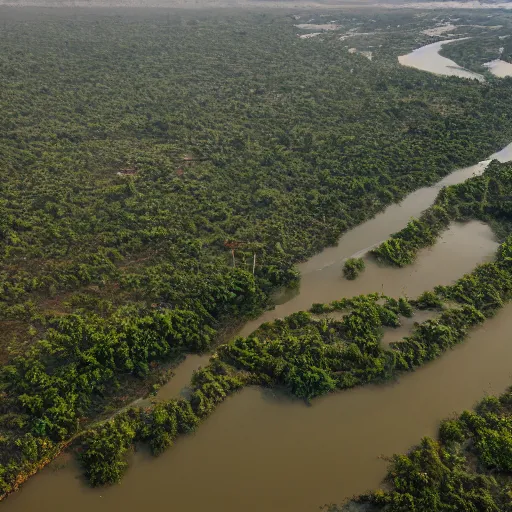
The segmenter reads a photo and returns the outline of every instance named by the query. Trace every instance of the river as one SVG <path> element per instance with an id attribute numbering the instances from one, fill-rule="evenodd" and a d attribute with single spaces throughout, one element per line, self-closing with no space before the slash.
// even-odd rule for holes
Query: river
<path id="1" fill-rule="evenodd" d="M 284 297 L 289 300 L 264 314 L 254 321 L 246 323 L 239 335 L 247 336 L 262 323 L 286 316 L 297 311 L 309 309 L 312 303 L 319 302 L 326 303 L 344 296 L 348 297 L 380 290 L 389 295 L 395 295 L 405 292 L 412 296 L 425 290 L 441 281 L 448 282 L 461 275 L 457 270 L 457 259 L 450 268 L 450 251 L 444 254 L 443 249 L 445 238 L 431 250 L 437 254 L 432 259 L 420 257 L 415 264 L 400 270 L 388 267 L 380 267 L 369 262 L 366 271 L 355 281 L 343 280 L 341 273 L 341 265 L 344 260 L 353 256 L 360 256 L 386 239 L 392 234 L 403 228 L 411 217 L 417 217 L 433 203 L 440 189 L 445 186 L 460 183 L 471 177 L 482 173 L 493 158 L 503 162 L 512 161 L 512 143 L 507 147 L 475 165 L 455 171 L 431 187 L 424 187 L 410 194 L 400 203 L 389 206 L 381 213 L 343 235 L 337 246 L 328 248 L 298 266 L 301 276 L 301 285 L 295 296 Z M 458 256 L 463 259 L 471 257 L 464 251 Z M 397 279 L 399 273 L 405 277 L 398 286 Z M 429 273 L 435 271 L 437 276 L 429 280 Z M 448 232 L 454 235 L 456 227 Z M 443 265 L 437 266 L 438 261 L 444 261 Z M 463 267 L 469 270 L 472 263 Z"/>
<path id="2" fill-rule="evenodd" d="M 121 510 L 134 512 L 148 506 L 154 511 L 164 511 L 172 507 L 182 511 L 262 512 L 312 511 L 325 502 L 336 501 L 379 485 L 387 467 L 378 455 L 404 451 L 423 436 L 435 434 L 439 420 L 455 411 L 470 407 L 487 392 L 501 392 L 511 383 L 509 361 L 512 354 L 508 333 L 512 328 L 512 305 L 508 305 L 494 318 L 473 332 L 468 341 L 422 369 L 402 377 L 394 384 L 371 386 L 333 394 L 317 400 L 309 407 L 302 402 L 267 390 L 248 388 L 226 401 L 200 426 L 195 434 L 179 439 L 175 446 L 156 459 L 141 451 L 134 455 L 129 471 L 120 485 L 102 489 L 90 489 L 83 483 L 75 460 L 67 456 L 61 457 L 26 483 L 22 491 L 11 496 L 1 505 L 7 512 L 24 512 L 38 509 L 62 512 L 72 509 L 76 512 Z M 406 293 L 413 296 L 437 284 L 447 283 L 469 271 L 477 264 L 492 258 L 497 244 L 489 227 L 477 221 L 452 225 L 432 248 L 422 250 L 414 264 L 402 269 L 382 267 L 369 260 L 365 272 L 354 282 L 341 278 L 341 262 L 347 257 L 364 251 L 387 237 L 432 203 L 441 186 L 462 181 L 485 170 L 488 160 L 453 173 L 434 186 L 417 190 L 399 204 L 390 206 L 382 213 L 344 235 L 337 247 L 328 248 L 300 266 L 303 281 L 297 295 L 243 327 L 241 334 L 249 333 L 261 323 L 310 307 L 311 303 L 378 290 L 394 296 Z M 176 396 L 187 382 L 193 369 L 207 361 L 207 357 L 191 356 L 177 370 L 177 376 L 160 392 L 160 398 Z M 512 144 L 492 157 L 504 161 L 512 159 Z"/>
<path id="3" fill-rule="evenodd" d="M 453 61 L 445 57 L 440 56 L 438 52 L 440 51 L 443 45 L 457 41 L 464 40 L 468 38 L 460 38 L 458 39 L 444 40 L 421 47 L 406 55 L 397 58 L 402 65 L 441 75 L 454 76 L 479 80 L 484 81 L 483 75 L 467 70 L 459 66 Z"/>
<path id="4" fill-rule="evenodd" d="M 397 57 L 401 65 L 407 66 L 441 75 L 452 76 L 456 76 L 464 78 L 476 79 L 483 82 L 485 79 L 483 75 L 467 70 L 461 67 L 453 61 L 440 55 L 439 52 L 443 45 L 454 42 L 468 39 L 468 37 L 441 41 L 423 46 L 406 55 Z M 483 64 L 492 74 L 499 78 L 504 78 L 512 75 L 512 64 L 504 61 L 499 58 Z"/>
<path id="5" fill-rule="evenodd" d="M 500 59 L 496 59 L 484 64 L 484 66 L 488 68 L 491 73 L 500 78 L 504 78 L 507 77 L 512 76 L 512 64 L 508 62 L 504 61 Z"/>
<path id="6" fill-rule="evenodd" d="M 423 436 L 436 434 L 438 422 L 454 412 L 469 408 L 486 393 L 500 393 L 511 383 L 510 359 L 512 352 L 509 333 L 512 328 L 511 304 L 482 327 L 476 329 L 466 342 L 425 367 L 404 376 L 395 384 L 365 387 L 330 395 L 317 400 L 309 407 L 302 402 L 267 390 L 248 388 L 226 401 L 193 435 L 179 439 L 175 445 L 156 460 L 144 452 L 137 452 L 121 485 L 94 490 L 85 487 L 74 459 L 69 459 L 64 469 L 47 468 L 26 483 L 22 491 L 9 497 L 1 506 L 11 512 L 50 510 L 54 512 L 110 512 L 114 510 L 163 512 L 173 509 L 185 512 L 221 511 L 226 512 L 312 512 L 325 502 L 339 502 L 352 495 L 378 486 L 385 473 L 386 464 L 378 456 L 405 451 Z M 56 464 L 66 463 L 62 457 Z"/>
<path id="7" fill-rule="evenodd" d="M 225 401 L 192 435 L 179 438 L 174 447 L 155 459 L 142 450 L 132 457 L 131 466 L 121 484 L 110 488 L 90 489 L 84 483 L 75 459 L 65 454 L 24 484 L 22 491 L 11 496 L 0 506 L 7 512 L 25 512 L 40 510 L 85 512 L 138 511 L 147 508 L 155 512 L 173 509 L 183 512 L 221 511 L 226 512 L 311 512 L 326 502 L 339 502 L 352 495 L 378 486 L 385 474 L 386 464 L 379 456 L 405 451 L 425 435 L 435 435 L 439 420 L 455 412 L 470 407 L 486 393 L 499 393 L 512 383 L 509 361 L 512 355 L 509 333 L 512 329 L 512 307 L 510 303 L 482 326 L 474 330 L 466 341 L 437 360 L 391 384 L 363 387 L 322 397 L 309 406 L 282 394 L 257 388 L 248 388 Z M 401 269 L 381 267 L 369 260 L 365 272 L 354 282 L 341 278 L 341 261 L 355 254 L 362 254 L 404 226 L 411 216 L 417 216 L 431 204 L 442 186 L 459 182 L 484 171 L 489 159 L 470 167 L 456 171 L 434 186 L 421 189 L 344 235 L 337 247 L 329 248 L 299 266 L 302 278 L 300 289 L 293 295 L 282 297 L 283 303 L 242 328 L 240 335 L 248 334 L 263 322 L 309 308 L 313 302 L 325 302 L 342 297 L 377 291 L 396 296 L 405 293 L 413 296 L 435 285 L 450 282 L 480 263 L 491 259 L 497 246 L 489 227 L 477 221 L 452 225 L 432 248 L 421 250 L 414 265 Z M 176 377 L 160 391 L 159 397 L 176 396 L 187 382 L 193 369 L 206 362 L 207 357 L 191 356 L 176 371 Z M 511 144 L 491 157 L 502 161 L 512 160 Z"/>

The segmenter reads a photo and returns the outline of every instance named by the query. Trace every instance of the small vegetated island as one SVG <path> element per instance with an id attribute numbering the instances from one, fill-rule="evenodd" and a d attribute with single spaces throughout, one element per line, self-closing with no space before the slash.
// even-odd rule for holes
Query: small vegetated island
<path id="1" fill-rule="evenodd" d="M 346 279 L 352 280 L 356 279 L 361 272 L 365 270 L 365 261 L 361 258 L 350 258 L 343 264 L 343 274 Z"/>
<path id="2" fill-rule="evenodd" d="M 247 385 L 282 387 L 306 401 L 333 391 L 394 378 L 440 356 L 510 299 L 512 292 L 512 251 L 511 228 L 512 166 L 493 162 L 483 175 L 441 191 L 434 206 L 372 252 L 375 258 L 401 267 L 412 262 L 419 249 L 433 243 L 450 222 L 477 219 L 490 223 L 501 242 L 495 261 L 480 266 L 451 285 L 428 290 L 417 298 L 390 297 L 375 293 L 323 304 L 260 327 L 252 335 L 226 343 L 225 329 L 270 307 L 272 292 L 299 280 L 295 264 L 337 241 L 342 234 L 419 187 L 432 184 L 455 169 L 472 164 L 512 142 L 512 80 L 471 81 L 433 75 L 398 65 L 397 56 L 431 40 L 421 32 L 433 24 L 432 18 L 388 10 L 376 13 L 332 12 L 337 24 L 314 37 L 298 37 L 297 15 L 279 11 L 157 12 L 133 10 L 114 17 L 102 11 L 50 12 L 42 18 L 36 10 L 2 7 L 0 118 L 0 496 L 5 497 L 69 445 L 79 448 L 81 463 L 92 486 L 118 482 L 126 468 L 127 450 L 144 441 L 156 456 L 169 447 L 177 436 L 193 431 L 227 396 Z M 460 473 L 467 453 L 476 453 L 483 468 L 507 471 L 507 421 L 507 394 L 442 426 L 442 444 L 428 440 L 409 457 L 395 460 L 396 472 L 411 465 L 418 479 L 431 469 L 417 470 L 420 457 L 438 458 L 434 470 L 477 490 L 467 503 L 505 499 L 500 481 L 486 473 Z M 149 408 L 125 407 L 135 398 L 147 395 L 187 353 L 214 351 L 209 364 L 193 375 L 191 397 L 161 402 Z M 383 348 L 382 332 L 424 308 L 435 312 L 434 318 L 417 325 L 411 336 Z M 398 479 L 399 490 L 363 498 L 376 506 L 396 500 L 404 511 L 419 496 L 406 497 L 409 479 Z M 347 260 L 343 272 L 350 280 L 364 269 L 364 260 Z M 486 15 L 465 13 L 467 25 L 489 24 Z M 306 12 L 311 25 L 326 23 L 322 14 Z M 360 52 L 348 52 L 343 44 L 349 37 Z M 504 31 L 512 24 L 503 14 Z"/>

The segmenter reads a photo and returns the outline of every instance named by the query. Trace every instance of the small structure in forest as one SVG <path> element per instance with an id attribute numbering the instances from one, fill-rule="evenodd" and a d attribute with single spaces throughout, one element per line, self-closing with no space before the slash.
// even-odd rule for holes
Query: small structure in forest
<path id="1" fill-rule="evenodd" d="M 124 169 L 120 169 L 116 174 L 119 176 L 133 176 L 137 175 L 138 172 L 136 168 L 122 168 Z"/>
<path id="2" fill-rule="evenodd" d="M 184 162 L 185 165 L 194 162 L 199 162 L 211 160 L 209 159 L 211 158 L 207 157 L 189 154 L 184 155 L 179 161 Z"/>
<path id="3" fill-rule="evenodd" d="M 236 267 L 235 249 L 237 249 L 245 247 L 245 248 L 253 251 L 253 257 L 252 272 L 254 276 L 256 265 L 256 249 L 260 248 L 260 244 L 243 241 L 224 240 L 224 246 L 229 249 L 230 249 L 232 257 L 233 267 Z"/>

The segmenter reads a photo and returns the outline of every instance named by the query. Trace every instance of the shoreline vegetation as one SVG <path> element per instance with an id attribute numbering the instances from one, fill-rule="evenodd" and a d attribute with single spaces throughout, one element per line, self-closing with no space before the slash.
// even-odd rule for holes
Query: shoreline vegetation
<path id="1" fill-rule="evenodd" d="M 336 34 L 319 43 L 299 40 L 289 15 L 257 13 L 202 15 L 186 13 L 165 17 L 136 14 L 124 19 L 91 12 L 79 16 L 38 18 L 30 10 L 9 10 L 0 38 L 3 49 L 0 103 L 6 112 L 0 121 L 0 263 L 0 499 L 9 494 L 71 442 L 79 443 L 87 476 L 94 485 L 118 481 L 126 467 L 124 457 L 135 442 L 147 442 L 156 455 L 171 445 L 174 438 L 193 430 L 225 397 L 248 384 L 283 386 L 306 401 L 326 392 L 390 378 L 438 356 L 510 298 L 509 239 L 504 242 L 495 263 L 481 266 L 451 287 L 441 287 L 413 301 L 371 295 L 322 307 L 348 310 L 343 321 L 315 320 L 306 311 L 259 328 L 254 335 L 220 346 L 209 365 L 194 375 L 191 400 L 172 400 L 146 409 L 132 408 L 97 426 L 97 421 L 128 401 L 133 390 L 148 392 L 158 372 L 187 353 L 207 352 L 217 345 L 219 333 L 232 319 L 252 318 L 269 305 L 269 294 L 300 279 L 294 264 L 336 242 L 343 233 L 416 190 L 497 150 L 512 139 L 512 88 L 507 80 L 486 84 L 464 83 L 399 67 L 392 44 L 376 47 L 372 61 L 341 51 Z M 410 338 L 385 350 L 379 344 L 381 328 L 421 307 L 443 309 L 438 319 L 421 324 Z M 508 234 L 507 202 L 499 201 L 489 177 L 484 201 L 475 196 L 466 216 L 480 214 Z M 381 38 L 394 40 L 386 27 L 412 18 L 390 11 L 372 20 L 365 14 L 339 18 L 365 32 L 379 28 Z M 505 195 L 511 193 L 507 167 L 492 167 L 493 177 Z M 399 45 L 411 49 L 417 37 L 407 33 Z M 237 55 L 236 63 L 226 64 L 226 54 Z M 459 304 L 456 308 L 442 306 L 445 300 Z"/>
<path id="2" fill-rule="evenodd" d="M 465 222 L 471 220 L 478 220 L 489 223 L 499 239 L 511 232 L 512 225 L 509 215 L 512 196 L 508 195 L 510 185 L 506 167 L 494 160 L 481 176 L 476 176 L 467 180 L 462 184 L 446 187 L 441 190 L 432 206 L 423 212 L 419 219 L 411 219 L 405 228 L 394 234 L 387 240 L 369 252 L 380 262 L 399 267 L 403 267 L 414 262 L 419 250 L 433 245 L 442 233 L 449 226 L 450 222 Z"/>
<path id="3" fill-rule="evenodd" d="M 297 312 L 283 319 L 262 325 L 247 338 L 237 338 L 230 343 L 218 347 L 209 365 L 194 374 L 190 401 L 172 401 L 158 404 L 153 409 L 129 411 L 84 436 L 80 449 L 80 456 L 86 475 L 93 486 L 118 482 L 126 468 L 125 453 L 137 442 L 148 442 L 155 456 L 171 445 L 176 435 L 192 430 L 229 395 L 247 385 L 257 385 L 284 388 L 292 395 L 309 401 L 320 395 L 361 385 L 394 379 L 404 372 L 413 370 L 440 356 L 443 352 L 464 340 L 471 328 L 482 323 L 512 298 L 512 238 L 508 237 L 500 246 L 494 262 L 480 265 L 475 270 L 448 286 L 439 286 L 413 299 L 387 297 L 377 293 L 333 302 L 329 304 L 314 304 L 309 312 Z M 483 175 L 442 190 L 439 195 L 456 212 L 464 211 L 467 217 L 475 218 L 479 212 L 486 211 L 486 220 L 496 220 L 504 230 L 508 225 L 508 205 L 502 196 L 512 191 L 512 166 L 493 162 Z M 384 327 L 399 327 L 401 317 L 413 317 L 415 309 L 440 311 L 437 317 L 416 325 L 412 334 L 384 349 L 380 342 Z M 346 313 L 340 321 L 328 317 L 334 311 Z M 432 223 L 438 219 L 427 212 L 426 216 Z M 490 182 L 495 194 L 488 194 Z M 181 419 L 185 408 L 187 421 Z M 318 319 L 312 315 L 327 315 Z"/>
<path id="4" fill-rule="evenodd" d="M 323 512 L 404 512 L 412 510 L 425 511 L 451 510 L 505 512 L 512 510 L 510 474 L 512 470 L 512 389 L 499 396 L 488 396 L 475 406 L 474 411 L 467 411 L 440 423 L 438 439 L 426 437 L 405 455 L 394 454 L 390 459 L 388 473 L 385 480 L 386 488 L 357 496 L 344 505 L 330 505 L 323 508 Z"/>
<path id="5" fill-rule="evenodd" d="M 439 53 L 443 56 L 451 59 L 455 61 L 461 66 L 476 72 L 484 73 L 489 72 L 484 65 L 496 59 L 499 59 L 508 63 L 512 63 L 512 38 L 501 36 L 490 31 L 488 36 L 475 40 L 467 39 L 463 41 L 451 43 L 450 45 L 443 46 Z"/>

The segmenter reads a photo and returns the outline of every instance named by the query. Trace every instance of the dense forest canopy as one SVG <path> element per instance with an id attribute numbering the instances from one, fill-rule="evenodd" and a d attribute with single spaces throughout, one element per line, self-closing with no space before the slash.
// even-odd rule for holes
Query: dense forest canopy
<path id="1" fill-rule="evenodd" d="M 300 40 L 290 16 L 261 13 L 217 15 L 170 13 L 164 16 L 75 13 L 63 18 L 44 14 L 34 19 L 12 16 L 2 32 L 2 141 L 2 314 L 13 321 L 30 313 L 36 303 L 51 311 L 67 311 L 64 298 L 76 290 L 120 303 L 137 301 L 185 305 L 205 294 L 204 283 L 231 273 L 233 261 L 225 240 L 241 241 L 234 258 L 238 269 L 252 271 L 253 253 L 257 253 L 256 282 L 264 292 L 293 278 L 292 263 L 336 241 L 341 232 L 417 186 L 431 182 L 457 166 L 474 162 L 509 141 L 510 84 L 504 81 L 484 86 L 447 79 L 400 68 L 387 44 L 375 50 L 374 61 L 347 53 L 338 33 L 328 34 L 320 40 Z M 371 26 L 378 40 L 396 37 L 390 23 L 405 21 L 393 13 L 382 13 L 374 19 L 339 16 L 340 21 L 366 34 Z M 434 22 L 412 20 L 415 31 Z"/>
<path id="2" fill-rule="evenodd" d="M 161 363 L 175 361 L 185 352 L 209 350 L 218 340 L 222 327 L 267 308 L 275 288 L 297 282 L 295 263 L 336 242 L 341 234 L 416 188 L 434 182 L 456 168 L 480 161 L 512 140 L 512 80 L 496 80 L 485 83 L 440 77 L 399 66 L 397 56 L 433 39 L 421 31 L 441 22 L 438 14 L 383 12 L 240 12 L 29 10 L 1 8 L 0 59 L 0 356 L 2 362 L 0 416 L 0 495 L 9 492 L 111 406 L 122 391 L 133 395 L 146 391 Z M 225 359 L 196 377 L 196 394 L 191 406 L 174 402 L 152 417 L 144 416 L 142 431 L 123 424 L 127 441 L 117 436 L 120 453 L 138 436 L 152 442 L 157 454 L 177 435 L 190 429 L 229 393 L 248 382 L 237 373 L 245 366 L 239 360 L 235 376 L 227 366 L 237 345 L 223 351 Z M 293 376 L 277 376 L 307 399 L 337 386 L 338 381 L 323 370 L 304 385 Z M 370 366 L 369 375 L 350 377 L 342 388 L 386 374 L 385 356 L 375 346 L 378 324 L 371 331 L 374 353 L 360 355 Z M 493 20 L 476 13 L 465 18 L 486 33 Z M 337 26 L 312 38 L 301 38 L 327 19 Z M 457 325 L 448 346 L 463 338 L 465 325 Z M 115 480 L 118 472 L 94 475 L 98 482 Z M 508 288 L 496 290 L 499 300 L 508 299 Z M 299 18 L 313 25 L 310 30 L 297 27 Z M 472 310 L 471 323 L 481 321 L 481 314 Z M 372 61 L 362 53 L 347 50 L 372 51 Z M 500 268 L 490 278 L 500 281 Z M 317 393 L 314 382 L 325 383 Z"/>

